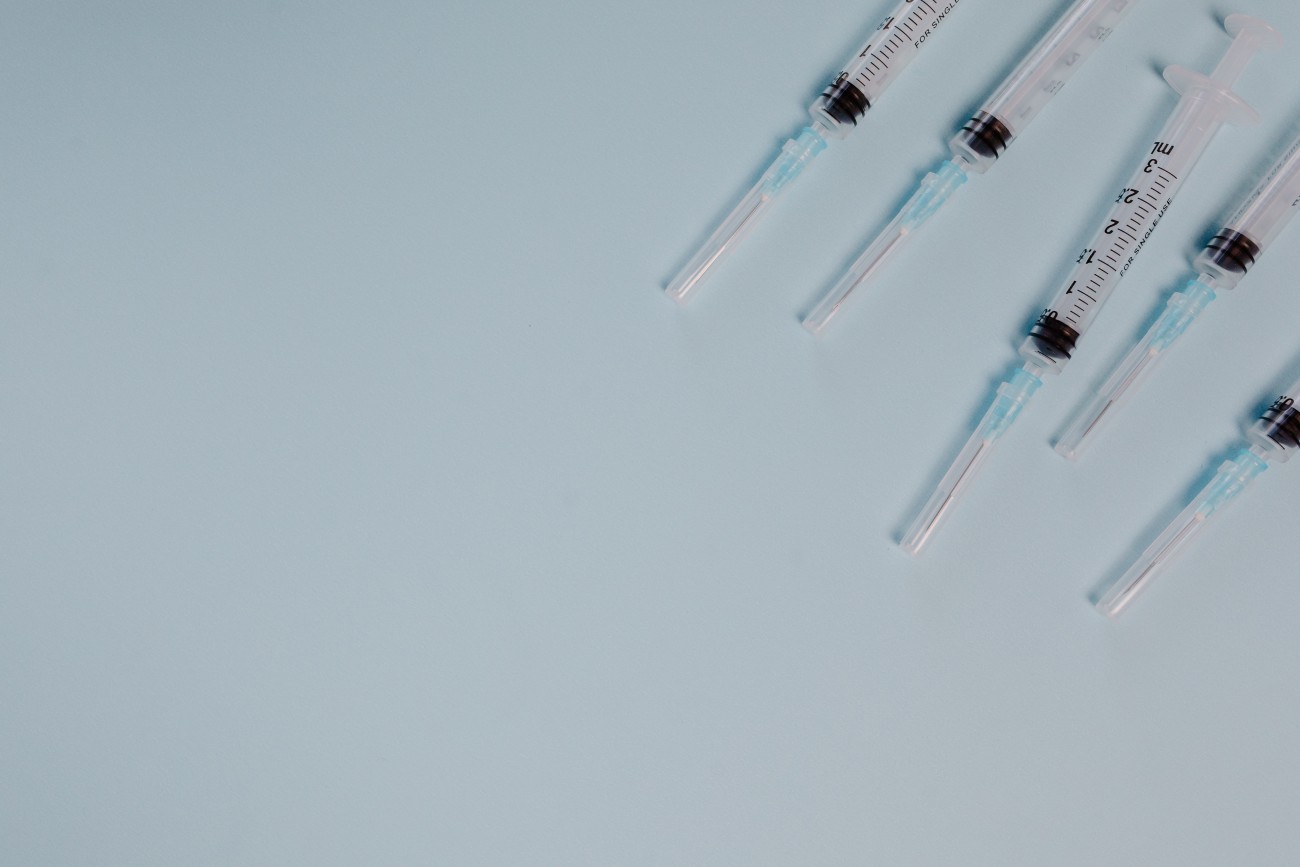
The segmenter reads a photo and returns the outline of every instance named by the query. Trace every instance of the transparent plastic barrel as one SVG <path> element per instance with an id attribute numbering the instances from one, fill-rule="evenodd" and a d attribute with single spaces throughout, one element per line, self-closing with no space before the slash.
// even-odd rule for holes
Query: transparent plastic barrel
<path id="1" fill-rule="evenodd" d="M 1298 138 L 1274 165 L 1271 171 L 1197 257 L 1195 265 L 1200 272 L 1212 278 L 1215 288 L 1234 288 L 1300 209 L 1300 138 Z"/>
<path id="2" fill-rule="evenodd" d="M 1288 152 L 1240 210 L 1228 221 L 1228 228 L 1247 235 L 1262 247 L 1268 247 L 1300 207 L 1300 137 L 1290 145 Z"/>
<path id="3" fill-rule="evenodd" d="M 998 136 L 1003 137 L 1002 147 L 1018 136 L 1060 90 L 1136 4 L 1139 0 L 1078 0 L 1020 63 L 994 94 L 981 107 L 980 113 L 950 143 L 955 157 L 964 158 L 975 172 L 984 172 L 996 159 L 999 151 L 990 152 L 977 141 L 972 142 L 970 132 L 983 132 L 983 127 L 992 125 L 996 132 L 990 141 L 995 148 Z"/>
<path id="4" fill-rule="evenodd" d="M 813 119 L 822 123 L 833 137 L 844 138 L 856 126 L 857 122 L 888 88 L 946 21 L 963 0 L 904 0 L 881 24 L 868 43 L 849 63 L 833 83 L 809 108 Z"/>
<path id="5" fill-rule="evenodd" d="M 1258 114 L 1231 89 L 1255 52 L 1276 42 L 1276 31 L 1264 22 L 1244 16 L 1230 16 L 1225 27 L 1238 38 L 1210 77 L 1180 66 L 1170 66 L 1163 74 L 1168 83 L 1182 95 L 1178 106 L 1105 218 L 1101 228 L 1080 255 L 1063 288 L 1021 349 L 1025 359 L 1043 365 L 1050 372 L 1059 371 L 1070 357 L 1075 343 L 1088 331 L 1102 307 L 1154 233 L 1180 188 L 1224 123 L 1245 124 L 1259 121 Z"/>
<path id="6" fill-rule="evenodd" d="M 1042 364 L 1050 371 L 1059 369 L 1070 356 L 1075 342 L 1086 334 L 1102 307 L 1156 229 L 1189 172 L 1204 151 L 1219 124 L 1201 124 L 1200 96 L 1185 98 L 1169 124 L 1149 150 L 1142 164 L 1103 221 L 1101 230 L 1079 256 L 1063 287 L 1021 351 L 1026 358 Z M 1038 332 L 1050 329 L 1060 330 L 1068 346 L 1045 346 Z"/>

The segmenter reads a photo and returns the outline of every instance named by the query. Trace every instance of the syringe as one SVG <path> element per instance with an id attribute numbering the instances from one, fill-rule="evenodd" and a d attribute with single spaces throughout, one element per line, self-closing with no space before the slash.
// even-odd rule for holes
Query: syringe
<path id="1" fill-rule="evenodd" d="M 947 19 L 962 0 L 903 0 L 875 31 L 870 42 L 861 50 L 809 109 L 813 121 L 784 145 L 781 154 L 693 257 L 666 287 L 667 295 L 684 304 L 703 277 L 726 254 L 735 248 L 760 220 L 776 198 L 828 144 L 828 139 L 844 139 Z"/>
<path id="2" fill-rule="evenodd" d="M 1221 465 L 1215 477 L 1121 577 L 1107 591 L 1097 602 L 1098 609 L 1109 617 L 1116 618 L 1148 584 L 1215 514 L 1235 498 L 1274 461 L 1286 462 L 1300 447 L 1300 379 L 1246 431 L 1247 444 Z"/>
<path id="3" fill-rule="evenodd" d="M 1139 0 L 1077 0 L 966 124 L 950 140 L 951 157 L 924 178 L 914 195 L 803 320 L 804 328 L 818 336 L 853 292 L 868 281 L 895 252 L 968 180 L 969 173 L 984 174 L 1116 27 Z"/>
<path id="4" fill-rule="evenodd" d="M 1300 209 L 1300 137 L 1296 140 L 1222 230 L 1213 237 L 1192 264 L 1198 276 L 1171 297 L 1163 314 L 1118 365 L 1093 397 L 1081 407 L 1056 444 L 1057 453 L 1074 460 L 1102 427 L 1103 420 L 1113 417 L 1122 399 L 1155 368 L 1157 362 L 1216 296 L 1216 290 L 1233 289 Z"/>
<path id="5" fill-rule="evenodd" d="M 997 397 L 928 502 L 900 542 L 905 551 L 918 554 L 1001 438 L 1043 383 L 1044 375 L 1060 373 L 1102 306 L 1154 232 L 1185 179 L 1223 124 L 1255 122 L 1259 116 L 1231 89 L 1257 50 L 1281 43 L 1277 31 L 1263 21 L 1244 15 L 1231 15 L 1224 28 L 1236 38 L 1210 77 L 1180 66 L 1167 67 L 1163 77 L 1181 96 L 1177 107 L 1089 245 L 1077 258 L 1075 267 L 1052 306 L 1040 316 L 1020 350 L 1024 365 L 998 389 Z"/>

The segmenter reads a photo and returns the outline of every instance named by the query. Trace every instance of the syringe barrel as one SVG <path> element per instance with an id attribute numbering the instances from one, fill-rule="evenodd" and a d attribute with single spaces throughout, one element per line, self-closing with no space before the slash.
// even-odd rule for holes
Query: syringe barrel
<path id="1" fill-rule="evenodd" d="M 1149 239 L 1173 201 L 1186 176 L 1203 153 L 1215 129 L 1198 122 L 1201 113 L 1198 96 L 1184 97 L 1173 117 L 1144 156 L 1141 164 L 1104 220 L 1101 228 L 1083 251 L 1057 297 L 1035 325 L 1021 351 L 1023 356 L 1043 364 L 1049 370 L 1059 370 L 1072 355 L 1075 344 L 1089 329 L 1096 316 Z"/>
<path id="2" fill-rule="evenodd" d="M 1234 288 L 1300 209 L 1300 138 L 1296 138 L 1261 182 L 1199 255 L 1195 263 L 1198 270 L 1215 278 L 1217 288 Z"/>
<path id="3" fill-rule="evenodd" d="M 844 138 L 904 69 L 910 63 L 962 0 L 903 0 L 882 23 L 867 43 L 809 109 L 813 119 L 825 125 L 833 137 Z"/>
<path id="4" fill-rule="evenodd" d="M 1277 398 L 1247 432 L 1248 439 L 1252 444 L 1268 450 L 1278 461 L 1285 461 L 1300 450 L 1300 380 L 1296 380 L 1284 394 Z"/>
<path id="5" fill-rule="evenodd" d="M 993 164 L 1014 138 L 1018 136 L 1076 72 L 1136 4 L 1139 0 L 1077 0 L 1013 71 L 976 114 L 950 142 L 953 155 L 969 163 L 971 171 L 983 173 Z"/>
<path id="6" fill-rule="evenodd" d="M 1177 66 L 1167 68 L 1163 77 L 1182 95 L 1175 111 L 1116 200 L 1090 244 L 1080 254 L 1060 293 L 1034 326 L 1020 350 L 1023 358 L 1058 373 L 1071 356 L 1076 342 L 1084 336 L 1100 310 L 1155 231 L 1184 182 L 1219 129 L 1227 122 L 1246 123 L 1258 117 L 1231 89 L 1246 53 L 1267 44 L 1260 36 L 1273 33 L 1267 24 L 1233 15 L 1226 24 L 1236 38 L 1227 55 L 1234 63 L 1222 62 L 1212 78 Z"/>

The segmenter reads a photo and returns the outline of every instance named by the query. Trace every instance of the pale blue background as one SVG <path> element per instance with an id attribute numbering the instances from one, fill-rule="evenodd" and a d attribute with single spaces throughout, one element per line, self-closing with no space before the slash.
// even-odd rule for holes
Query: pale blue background
<path id="1" fill-rule="evenodd" d="M 658 289 L 803 120 L 803 108 L 889 9 L 888 1 L 668 2 L 85 3 L 10 1 L 0 15 L 0 378 L 6 419 L 0 437 L 0 864 L 143 865 L 1293 865 L 1300 862 L 1300 584 L 1297 579 L 1297 467 L 1268 473 L 1117 626 L 1095 614 L 1087 599 L 1215 467 L 1256 412 L 1300 372 L 1300 227 L 1292 227 L 1239 291 L 1219 301 L 1085 462 L 1067 466 L 1047 445 L 1067 415 L 1185 276 L 1186 261 L 1300 118 L 1300 6 L 1293 0 L 1241 0 L 1292 37 L 1289 49 L 1257 59 L 1239 88 L 1267 117 L 1261 128 L 1225 130 L 1060 381 L 1050 381 L 923 560 L 907 559 L 892 542 L 1013 363 L 1016 345 L 1174 104 L 1160 66 L 1211 67 L 1229 44 L 1215 20 L 1236 8 L 1207 0 L 1147 0 L 987 177 L 977 178 L 820 344 L 796 320 L 945 148 L 944 141 L 1068 3 L 967 0 L 850 141 L 832 147 L 686 311 Z"/>

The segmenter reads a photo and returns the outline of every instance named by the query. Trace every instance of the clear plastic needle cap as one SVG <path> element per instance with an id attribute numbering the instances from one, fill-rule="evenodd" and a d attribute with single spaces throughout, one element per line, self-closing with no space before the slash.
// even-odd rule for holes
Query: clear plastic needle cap
<path id="1" fill-rule="evenodd" d="M 768 210 L 780 191 L 797 177 L 810 162 L 827 147 L 826 129 L 817 123 L 804 128 L 797 137 L 787 142 L 776 160 L 697 252 L 666 287 L 667 295 L 684 305 L 707 273 L 751 232 Z"/>
<path id="2" fill-rule="evenodd" d="M 1108 617 L 1117 618 L 1156 575 L 1160 573 L 1214 515 L 1235 498 L 1256 478 L 1269 467 L 1269 455 L 1257 447 L 1243 449 L 1222 465 L 1214 478 L 1137 560 L 1105 593 L 1096 603 L 1097 608 Z"/>
<path id="3" fill-rule="evenodd" d="M 1032 365 L 1027 364 L 998 388 L 997 396 L 974 432 L 945 475 L 932 495 L 900 541 L 900 546 L 909 554 L 918 556 L 988 458 L 993 446 L 1012 425 L 1030 399 L 1042 385 L 1041 371 Z"/>
<path id="4" fill-rule="evenodd" d="M 1175 293 L 1161 316 L 1115 369 L 1094 396 L 1080 408 L 1057 441 L 1054 450 L 1067 459 L 1076 460 L 1127 396 L 1149 375 L 1168 348 L 1177 340 L 1216 297 L 1216 293 L 1204 277 L 1189 282 L 1182 291 Z"/>
<path id="5" fill-rule="evenodd" d="M 912 232 L 940 210 L 954 192 L 967 181 L 968 175 L 964 165 L 954 160 L 948 160 L 935 172 L 928 174 L 912 197 L 885 229 L 879 234 L 846 272 L 802 321 L 803 326 L 814 335 L 820 335 L 852 293 L 871 278 L 889 258 L 901 248 Z"/>

